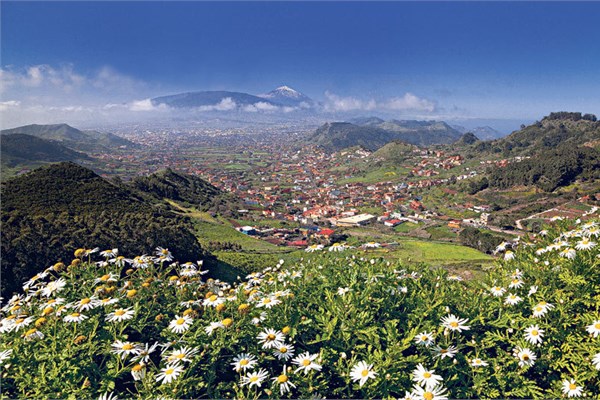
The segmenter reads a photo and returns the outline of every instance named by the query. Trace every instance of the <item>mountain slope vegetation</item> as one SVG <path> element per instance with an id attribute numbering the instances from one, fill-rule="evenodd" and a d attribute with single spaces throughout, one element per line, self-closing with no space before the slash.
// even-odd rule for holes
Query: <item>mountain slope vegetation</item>
<path id="1" fill-rule="evenodd" d="M 68 148 L 55 141 L 42 139 L 28 134 L 6 134 L 0 136 L 0 146 L 2 166 L 10 167 L 23 166 L 28 166 L 33 163 L 37 165 L 48 162 L 84 160 L 90 159 L 87 155 Z"/>

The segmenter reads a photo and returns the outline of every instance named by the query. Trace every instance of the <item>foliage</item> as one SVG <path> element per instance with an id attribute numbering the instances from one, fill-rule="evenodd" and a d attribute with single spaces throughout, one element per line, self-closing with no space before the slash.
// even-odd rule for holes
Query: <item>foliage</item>
<path id="1" fill-rule="evenodd" d="M 501 242 L 503 242 L 503 238 L 486 231 L 482 231 L 473 227 L 466 227 L 459 233 L 459 238 L 461 243 L 466 246 L 472 247 L 488 254 L 492 253 Z"/>
<path id="2" fill-rule="evenodd" d="M 82 247 L 90 241 L 103 248 L 112 248 L 118 246 L 129 253 L 138 253 L 149 247 L 155 247 L 162 243 L 174 243 L 171 250 L 179 257 L 190 259 L 208 257 L 208 253 L 201 248 L 191 231 L 191 224 L 186 220 L 170 212 L 166 208 L 154 207 L 125 186 L 112 184 L 89 170 L 72 163 L 60 163 L 36 170 L 29 174 L 7 181 L 2 187 L 2 235 L 1 239 L 2 259 L 2 295 L 6 296 L 19 287 L 26 278 L 44 269 L 49 260 L 59 260 L 69 263 L 71 248 Z"/>
<path id="3" fill-rule="evenodd" d="M 406 392 L 441 391 L 449 398 L 564 398 L 571 382 L 580 395 L 597 398 L 600 391 L 600 275 L 597 240 L 600 231 L 594 222 L 571 227 L 564 222 L 561 229 L 551 228 L 514 249 L 503 243 L 504 260 L 487 272 L 481 281 L 464 281 L 442 269 L 408 268 L 379 259 L 359 258 L 351 249 L 334 256 L 329 251 L 296 265 L 277 263 L 234 287 L 213 280 L 203 281 L 199 264 L 158 265 L 159 257 L 171 256 L 159 248 L 157 256 L 131 260 L 125 275 L 114 254 L 105 254 L 94 264 L 82 250 L 76 251 L 77 261 L 66 267 L 59 263 L 27 283 L 27 296 L 14 296 L 2 310 L 2 394 L 8 397 L 53 398 L 88 398 L 110 393 L 121 397 L 222 398 L 277 398 L 284 397 L 381 398 L 404 397 Z M 414 383 L 419 365 L 439 376 L 439 386 Z M 234 358 L 245 352 L 252 361 L 247 370 L 235 369 Z M 305 352 L 312 356 L 306 374 L 298 357 Z M 290 359 L 268 347 L 277 341 L 276 348 L 287 347 Z M 175 370 L 181 371 L 167 384 L 162 376 Z M 250 371 L 265 373 L 252 382 Z"/>

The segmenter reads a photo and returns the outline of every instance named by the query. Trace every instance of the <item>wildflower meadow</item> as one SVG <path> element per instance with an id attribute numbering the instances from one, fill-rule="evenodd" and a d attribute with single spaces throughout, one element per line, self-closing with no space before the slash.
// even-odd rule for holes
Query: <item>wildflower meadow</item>
<path id="1" fill-rule="evenodd" d="M 155 254 L 127 259 L 116 250 L 78 249 L 71 264 L 56 263 L 24 284 L 23 293 L 4 300 L 0 325 L 1 393 L 6 398 L 342 398 L 399 398 L 427 400 L 457 398 L 600 398 L 600 261 L 597 243 L 600 230 L 596 222 L 560 221 L 541 232 L 497 247 L 498 262 L 484 271 L 481 279 L 465 280 L 441 267 L 405 265 L 377 257 L 374 253 L 337 245 L 333 251 L 320 247 L 309 248 L 315 254 L 290 266 L 282 261 L 243 278 L 236 285 L 205 278 L 201 261 L 177 263 L 167 248 L 157 248 Z"/>

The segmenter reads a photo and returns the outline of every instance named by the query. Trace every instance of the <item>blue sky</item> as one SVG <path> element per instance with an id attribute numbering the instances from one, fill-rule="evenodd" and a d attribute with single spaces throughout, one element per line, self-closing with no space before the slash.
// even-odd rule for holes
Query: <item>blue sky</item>
<path id="1" fill-rule="evenodd" d="M 551 111 L 566 110 L 600 113 L 600 3 L 533 2 L 529 3 L 485 2 L 342 2 L 221 2 L 2 2 L 2 102 L 25 104 L 61 102 L 63 106 L 76 107 L 131 101 L 180 91 L 221 89 L 261 93 L 285 83 L 320 101 L 350 99 L 366 105 L 373 99 L 379 104 L 408 94 L 436 107 L 413 110 L 414 116 L 525 119 L 537 119 Z"/>

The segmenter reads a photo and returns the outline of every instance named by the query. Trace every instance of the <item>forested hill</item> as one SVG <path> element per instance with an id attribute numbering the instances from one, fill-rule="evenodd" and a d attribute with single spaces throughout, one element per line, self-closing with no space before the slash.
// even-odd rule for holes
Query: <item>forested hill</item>
<path id="1" fill-rule="evenodd" d="M 242 207 L 240 203 L 228 193 L 224 192 L 202 179 L 196 176 L 177 172 L 169 169 L 148 176 L 135 178 L 131 183 L 134 188 L 150 195 L 154 196 L 157 200 L 170 199 L 195 208 L 202 211 L 209 211 L 218 213 L 222 215 L 230 216 Z"/>
<path id="2" fill-rule="evenodd" d="M 118 247 L 123 254 L 147 254 L 158 246 L 167 247 L 179 260 L 192 261 L 208 257 L 208 253 L 200 246 L 192 233 L 190 222 L 174 214 L 165 206 L 149 202 L 135 190 L 124 185 L 109 182 L 87 169 L 70 162 L 49 165 L 6 182 L 2 186 L 2 234 L 1 241 L 2 295 L 6 295 L 19 287 L 25 277 L 29 277 L 59 260 L 67 264 L 73 259 L 73 249 L 97 246 L 102 250 Z"/>

